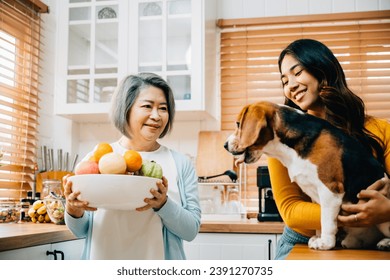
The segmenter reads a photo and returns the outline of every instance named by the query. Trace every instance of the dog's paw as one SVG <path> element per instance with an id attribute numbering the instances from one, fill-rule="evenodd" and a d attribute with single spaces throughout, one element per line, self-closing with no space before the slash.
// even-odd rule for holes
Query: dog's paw
<path id="1" fill-rule="evenodd" d="M 329 250 L 335 247 L 336 240 L 335 236 L 324 236 L 320 237 L 318 236 L 312 236 L 309 240 L 308 244 L 309 248 L 319 250 Z"/>
<path id="2" fill-rule="evenodd" d="M 390 238 L 386 238 L 382 239 L 382 240 L 378 242 L 376 246 L 378 250 L 385 251 L 390 251 Z"/>
<path id="3" fill-rule="evenodd" d="M 353 249 L 364 248 L 364 240 L 350 236 L 348 236 L 341 242 L 341 246 L 345 249 Z"/>

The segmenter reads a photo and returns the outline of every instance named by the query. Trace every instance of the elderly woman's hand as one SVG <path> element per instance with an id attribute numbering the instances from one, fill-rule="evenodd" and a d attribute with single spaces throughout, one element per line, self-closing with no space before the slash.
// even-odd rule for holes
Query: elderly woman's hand
<path id="1" fill-rule="evenodd" d="M 339 215 L 338 218 L 339 225 L 358 227 L 365 227 L 390 221 L 390 180 L 386 177 L 377 181 L 366 189 L 361 191 L 358 195 L 359 200 L 358 204 L 343 204 L 341 208 L 343 211 L 347 212 L 347 215 Z"/>
<path id="2" fill-rule="evenodd" d="M 153 196 L 153 198 L 145 198 L 144 201 L 146 205 L 142 207 L 136 208 L 137 211 L 144 211 L 152 208 L 157 211 L 161 208 L 163 207 L 167 200 L 168 183 L 167 179 L 163 176 L 162 180 L 157 181 L 156 186 L 157 184 L 158 190 L 154 189 L 150 189 L 152 190 L 150 191 Z"/>
<path id="3" fill-rule="evenodd" d="M 92 211 L 96 211 L 97 209 L 98 208 L 89 207 L 87 201 L 82 201 L 77 199 L 78 195 L 79 197 L 80 192 L 73 192 L 72 187 L 72 182 L 67 179 L 71 176 L 67 175 L 63 177 L 64 194 L 66 199 L 66 205 L 65 207 L 68 214 L 75 218 L 79 218 L 83 216 L 85 210 Z"/>

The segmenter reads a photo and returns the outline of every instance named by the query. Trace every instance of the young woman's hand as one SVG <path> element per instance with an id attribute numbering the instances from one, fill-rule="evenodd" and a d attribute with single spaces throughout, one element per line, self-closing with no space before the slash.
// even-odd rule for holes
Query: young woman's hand
<path id="1" fill-rule="evenodd" d="M 359 200 L 358 204 L 343 204 L 341 208 L 343 211 L 347 212 L 347 215 L 339 215 L 338 218 L 339 225 L 358 227 L 366 227 L 385 222 L 390 221 L 390 180 L 386 177 L 377 181 L 366 189 L 361 191 L 358 195 Z"/>
<path id="2" fill-rule="evenodd" d="M 153 189 L 152 188 L 150 192 L 153 196 L 153 198 L 145 198 L 144 201 L 146 205 L 142 207 L 136 208 L 137 211 L 144 211 L 152 208 L 157 211 L 166 203 L 167 200 L 168 182 L 167 180 L 163 175 L 162 180 L 157 181 L 156 186 L 157 184 L 158 190 Z"/>
<path id="3" fill-rule="evenodd" d="M 79 197 L 80 192 L 73 192 L 72 187 L 72 182 L 67 179 L 71 176 L 69 174 L 63 177 L 64 194 L 66 199 L 66 203 L 65 207 L 68 214 L 75 218 L 79 218 L 83 216 L 85 210 L 92 211 L 96 211 L 97 209 L 98 208 L 89 207 L 87 201 L 82 201 L 77 199 L 78 195 Z"/>

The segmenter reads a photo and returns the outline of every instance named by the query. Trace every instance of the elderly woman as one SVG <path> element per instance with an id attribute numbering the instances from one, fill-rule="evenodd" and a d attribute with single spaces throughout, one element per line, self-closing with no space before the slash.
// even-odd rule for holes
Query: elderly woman
<path id="1" fill-rule="evenodd" d="M 183 239 L 189 241 L 193 240 L 199 231 L 201 214 L 197 188 L 197 176 L 194 168 L 189 158 L 160 144 L 158 139 L 163 137 L 171 130 L 175 112 L 175 105 L 172 91 L 168 84 L 159 76 L 149 73 L 142 73 L 138 75 L 131 75 L 125 78 L 119 86 L 112 99 L 111 118 L 116 128 L 121 132 L 122 136 L 111 145 L 115 153 L 123 154 L 128 150 L 135 150 L 139 152 L 143 159 L 153 160 L 162 166 L 164 177 L 156 183 L 158 190 L 151 190 L 151 198 L 145 198 L 145 205 L 132 211 L 99 209 L 88 207 L 88 201 L 81 201 L 77 199 L 79 192 L 72 192 L 72 182 L 64 176 L 64 191 L 66 199 L 66 225 L 77 237 L 86 238 L 86 242 L 82 258 L 89 259 L 185 259 L 185 253 L 183 247 Z M 93 151 L 84 158 L 89 158 Z"/>

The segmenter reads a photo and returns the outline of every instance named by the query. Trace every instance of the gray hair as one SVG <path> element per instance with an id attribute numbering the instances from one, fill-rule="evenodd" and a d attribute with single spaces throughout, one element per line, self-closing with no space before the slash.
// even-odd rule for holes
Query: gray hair
<path id="1" fill-rule="evenodd" d="M 167 124 L 159 138 L 163 138 L 172 128 L 175 111 L 175 103 L 172 89 L 164 79 L 157 75 L 152 73 L 140 73 L 137 75 L 130 75 L 124 78 L 118 86 L 112 98 L 110 116 L 111 120 L 117 129 L 126 137 L 131 138 L 127 130 L 129 123 L 129 119 L 128 119 L 130 111 L 142 89 L 152 86 L 161 89 L 163 92 L 167 101 L 168 113 L 169 116 Z"/>

